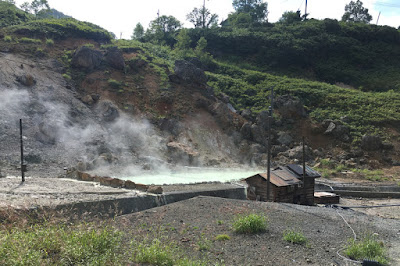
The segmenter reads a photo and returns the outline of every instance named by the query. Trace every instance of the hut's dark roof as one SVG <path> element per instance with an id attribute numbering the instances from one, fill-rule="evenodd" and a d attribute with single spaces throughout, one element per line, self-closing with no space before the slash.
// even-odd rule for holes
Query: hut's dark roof
<path id="1" fill-rule="evenodd" d="M 298 180 L 294 174 L 285 168 L 282 167 L 271 171 L 270 174 L 270 182 L 276 186 L 280 187 L 294 185 L 300 184 L 302 183 L 299 179 Z M 260 173 L 249 177 L 244 179 L 244 180 L 248 180 L 258 175 L 266 180 L 268 180 L 268 178 L 267 173 Z"/>
<path id="2" fill-rule="evenodd" d="M 303 177 L 303 167 L 300 165 L 294 164 L 291 164 L 287 165 L 287 167 L 290 171 L 294 173 L 297 177 L 298 178 L 302 179 Z M 314 170 L 310 167 L 306 166 L 306 174 L 305 172 L 306 177 L 314 178 L 318 178 L 321 177 L 321 174 Z"/>

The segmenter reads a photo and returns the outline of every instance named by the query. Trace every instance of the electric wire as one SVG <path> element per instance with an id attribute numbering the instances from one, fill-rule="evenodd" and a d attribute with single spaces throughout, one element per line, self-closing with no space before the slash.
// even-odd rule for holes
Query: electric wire
<path id="1" fill-rule="evenodd" d="M 362 264 L 362 262 L 360 261 L 358 261 L 347 258 L 340 254 L 341 251 L 345 249 L 345 247 L 344 247 L 337 250 L 337 255 L 341 258 L 346 261 L 350 261 L 354 263 Z M 354 230 L 346 220 L 339 212 L 337 208 L 336 210 L 337 214 L 341 217 L 346 224 L 352 231 L 354 237 L 354 241 L 356 241 L 357 237 L 357 236 Z"/>

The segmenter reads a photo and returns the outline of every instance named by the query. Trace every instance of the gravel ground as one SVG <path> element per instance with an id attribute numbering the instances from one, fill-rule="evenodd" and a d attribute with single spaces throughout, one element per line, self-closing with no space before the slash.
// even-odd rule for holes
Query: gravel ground
<path id="1" fill-rule="evenodd" d="M 345 261 L 337 255 L 337 251 L 344 247 L 349 239 L 353 237 L 353 233 L 343 220 L 340 213 L 355 231 L 358 237 L 366 233 L 376 234 L 389 250 L 389 255 L 393 260 L 391 265 L 400 265 L 400 221 L 370 216 L 350 210 L 338 210 L 330 208 L 302 206 L 298 205 L 235 200 L 209 197 L 198 197 L 192 199 L 132 214 L 121 216 L 116 219 L 116 223 L 124 230 L 132 233 L 132 238 L 140 239 L 145 237 L 156 238 L 162 238 L 170 242 L 176 242 L 191 258 L 205 258 L 211 261 L 220 261 L 227 265 L 353 265 L 351 262 Z M 254 235 L 241 235 L 233 233 L 231 227 L 232 221 L 237 214 L 260 213 L 267 216 L 269 225 L 267 232 Z M 302 232 L 307 237 L 308 241 L 306 245 L 290 244 L 282 239 L 283 232 L 288 229 L 294 229 Z M 215 241 L 215 237 L 220 234 L 226 234 L 230 236 L 230 240 L 224 241 Z M 208 249 L 200 251 L 201 243 L 209 243 Z"/>

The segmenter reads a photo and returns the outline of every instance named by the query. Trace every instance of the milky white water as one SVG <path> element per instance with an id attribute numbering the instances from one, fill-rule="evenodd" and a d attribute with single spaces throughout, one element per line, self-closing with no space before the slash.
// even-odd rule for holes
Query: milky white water
<path id="1" fill-rule="evenodd" d="M 253 175 L 264 171 L 260 170 L 254 169 L 249 170 L 247 169 L 216 169 L 194 168 L 176 171 L 168 171 L 161 173 L 143 173 L 136 175 L 127 177 L 127 176 L 117 177 L 124 180 L 130 180 L 136 183 L 149 184 L 155 184 L 159 185 L 166 184 L 184 184 L 204 182 L 208 182 L 219 181 L 219 182 L 236 181 Z"/>

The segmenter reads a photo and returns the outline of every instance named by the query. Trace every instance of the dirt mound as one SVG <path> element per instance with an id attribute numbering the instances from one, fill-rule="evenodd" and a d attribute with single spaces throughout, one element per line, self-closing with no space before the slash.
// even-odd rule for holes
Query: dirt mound
<path id="1" fill-rule="evenodd" d="M 353 234 L 342 218 L 343 217 L 355 231 L 358 236 L 368 233 L 374 233 L 389 249 L 389 257 L 396 259 L 393 265 L 399 263 L 400 253 L 400 241 L 399 236 L 400 220 L 387 220 L 369 216 L 350 210 L 337 210 L 330 208 L 302 206 L 298 205 L 235 200 L 207 197 L 199 197 L 137 213 L 119 217 L 115 220 L 123 230 L 133 232 L 135 238 L 147 237 L 163 239 L 168 242 L 175 241 L 190 257 L 207 258 L 213 261 L 220 261 L 227 265 L 330 265 L 343 264 L 350 265 L 336 254 L 347 244 L 348 239 L 352 238 Z M 231 226 L 232 221 L 237 214 L 258 213 L 268 217 L 268 230 L 264 233 L 252 235 L 241 235 L 233 233 Z M 293 229 L 303 233 L 308 240 L 306 245 L 290 244 L 282 239 L 283 232 L 288 229 Z M 229 240 L 216 242 L 215 237 L 221 234 L 226 234 L 230 236 Z M 198 248 L 205 243 L 207 243 L 207 248 Z"/>

